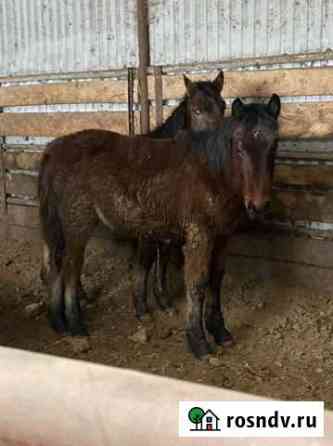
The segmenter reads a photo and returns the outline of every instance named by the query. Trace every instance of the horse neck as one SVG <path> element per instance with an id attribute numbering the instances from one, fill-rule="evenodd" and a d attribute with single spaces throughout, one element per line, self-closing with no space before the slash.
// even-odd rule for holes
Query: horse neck
<path id="1" fill-rule="evenodd" d="M 222 167 L 221 174 L 223 178 L 223 182 L 228 189 L 235 195 L 241 195 L 241 185 L 240 172 L 235 160 L 232 155 L 232 138 L 234 127 L 234 119 L 231 117 L 225 117 L 224 120 L 222 129 L 219 132 L 219 139 L 217 142 L 219 146 L 223 152 L 223 162 Z"/>
<path id="2" fill-rule="evenodd" d="M 181 130 L 186 129 L 191 127 L 190 118 L 188 111 L 188 100 L 186 96 L 182 101 L 169 117 L 162 125 L 151 131 L 148 135 L 153 138 L 170 138 L 175 137 L 178 131 Z"/>
<path id="3" fill-rule="evenodd" d="M 210 171 L 216 176 L 220 178 L 218 181 L 223 189 L 226 190 L 233 195 L 241 195 L 241 188 L 240 172 L 237 164 L 232 155 L 232 143 L 233 121 L 229 118 L 225 118 L 222 128 L 215 130 L 216 131 L 191 132 L 192 138 L 192 147 L 195 152 L 205 154 Z"/>

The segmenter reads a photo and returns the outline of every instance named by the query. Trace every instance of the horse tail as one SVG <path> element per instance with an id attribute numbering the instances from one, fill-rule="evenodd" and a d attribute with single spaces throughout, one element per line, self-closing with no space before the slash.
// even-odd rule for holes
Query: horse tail
<path id="1" fill-rule="evenodd" d="M 47 281 L 48 274 L 55 268 L 58 273 L 61 269 L 63 255 L 65 247 L 65 242 L 63 228 L 58 208 L 58 198 L 53 186 L 52 165 L 49 152 L 47 150 L 43 156 L 39 173 L 38 184 L 38 190 L 40 205 L 39 211 L 41 230 L 43 242 L 43 257 L 41 273 L 41 278 L 43 282 Z"/>

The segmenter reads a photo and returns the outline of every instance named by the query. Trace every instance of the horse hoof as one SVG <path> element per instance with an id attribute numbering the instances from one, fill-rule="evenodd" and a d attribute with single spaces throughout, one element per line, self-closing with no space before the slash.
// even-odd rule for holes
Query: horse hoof
<path id="1" fill-rule="evenodd" d="M 208 342 L 204 339 L 201 339 L 199 342 L 195 337 L 194 338 L 192 333 L 187 332 L 186 335 L 187 343 L 189 350 L 194 356 L 197 359 L 202 359 L 207 355 L 213 353 L 213 349 Z"/>
<path id="2" fill-rule="evenodd" d="M 152 320 L 152 316 L 149 312 L 139 315 L 137 314 L 136 316 L 139 322 L 145 323 L 147 322 L 151 322 Z"/>
<path id="3" fill-rule="evenodd" d="M 214 337 L 216 344 L 217 344 L 226 348 L 228 348 L 232 347 L 235 343 L 234 337 L 231 334 L 231 333 L 226 330 L 222 332 L 224 333 L 219 334 L 218 336 Z"/>
<path id="4" fill-rule="evenodd" d="M 82 285 L 80 288 L 79 286 L 78 295 L 80 300 L 90 301 L 89 300 L 89 298 L 86 292 L 83 288 Z"/>
<path id="5" fill-rule="evenodd" d="M 69 328 L 69 334 L 72 336 L 85 336 L 85 337 L 89 335 L 88 331 L 84 324 L 81 322 L 76 322 L 75 324 L 71 323 L 68 328 Z"/>
<path id="6" fill-rule="evenodd" d="M 232 335 L 224 326 L 224 324 L 217 323 L 211 324 L 207 323 L 207 330 L 213 337 L 217 345 L 219 345 L 225 347 L 231 347 L 234 343 L 234 339 Z"/>
<path id="7" fill-rule="evenodd" d="M 224 338 L 226 339 L 222 340 L 221 345 L 226 348 L 230 348 L 234 346 L 235 345 L 235 341 L 233 337 L 232 338 L 231 334 L 229 338 Z"/>
<path id="8" fill-rule="evenodd" d="M 52 329 L 57 333 L 61 335 L 66 334 L 67 330 L 65 322 L 63 317 L 57 317 L 49 312 L 48 317 L 49 323 Z"/>
<path id="9" fill-rule="evenodd" d="M 177 309 L 172 307 L 168 307 L 165 311 L 168 316 L 173 317 L 177 315 L 178 313 Z"/>

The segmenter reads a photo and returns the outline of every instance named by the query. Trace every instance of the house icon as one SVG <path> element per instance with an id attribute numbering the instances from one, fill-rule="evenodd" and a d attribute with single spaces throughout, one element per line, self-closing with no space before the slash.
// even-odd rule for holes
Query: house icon
<path id="1" fill-rule="evenodd" d="M 208 409 L 207 411 L 203 413 L 201 417 L 197 421 L 195 424 L 195 428 L 190 430 L 193 431 L 220 431 L 219 424 L 219 418 L 212 410 Z"/>

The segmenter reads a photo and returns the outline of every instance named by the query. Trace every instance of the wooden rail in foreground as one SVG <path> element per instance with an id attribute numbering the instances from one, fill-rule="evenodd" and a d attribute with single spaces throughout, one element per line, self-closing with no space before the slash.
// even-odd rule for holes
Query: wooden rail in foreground
<path id="1" fill-rule="evenodd" d="M 331 446 L 333 441 L 333 413 L 326 413 L 326 434 L 324 439 L 275 439 L 265 438 L 259 439 L 213 438 L 209 439 L 178 438 L 178 400 L 260 400 L 256 396 L 213 387 L 206 386 L 132 371 L 12 349 L 1 347 L 0 352 L 0 446 L 46 445 L 51 446 L 100 446 L 104 445 L 145 446 L 201 446 L 205 444 L 220 446 L 279 446 L 283 445 L 304 446 Z"/>

